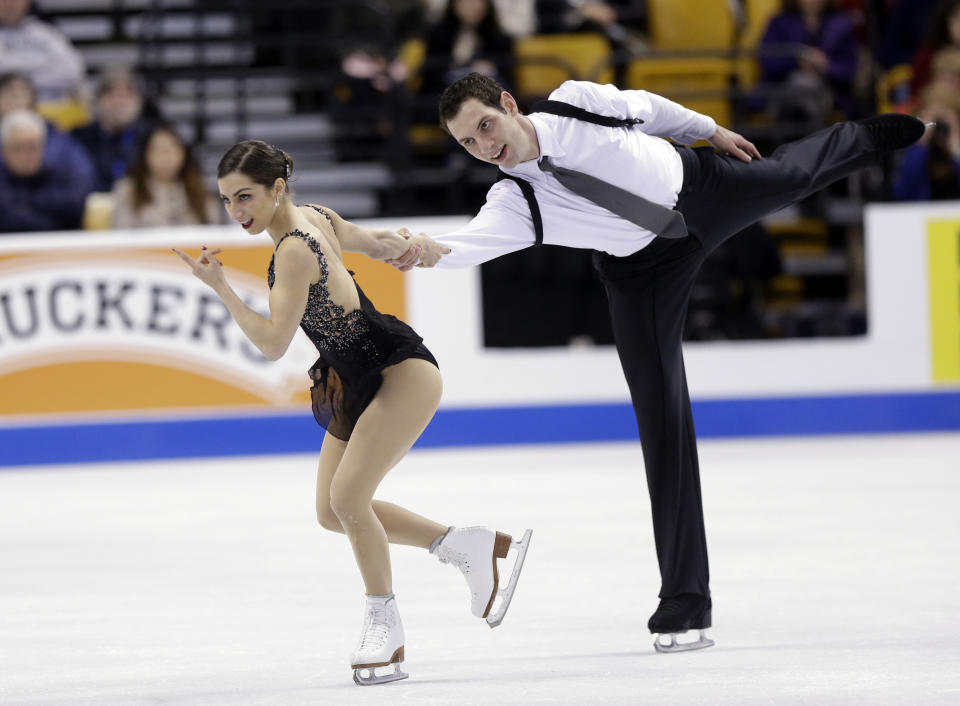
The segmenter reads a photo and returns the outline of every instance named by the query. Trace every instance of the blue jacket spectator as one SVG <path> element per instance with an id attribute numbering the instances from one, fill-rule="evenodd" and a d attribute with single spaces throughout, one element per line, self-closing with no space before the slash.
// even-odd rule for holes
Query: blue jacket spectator
<path id="1" fill-rule="evenodd" d="M 854 23 L 845 12 L 831 9 L 828 0 L 784 0 L 783 11 L 771 18 L 759 48 L 763 84 L 768 87 L 782 87 L 780 101 L 790 102 L 803 97 L 804 92 L 815 99 L 817 92 L 832 91 L 831 105 L 851 117 L 856 113 L 853 91 L 853 81 L 857 71 L 858 49 Z"/>
<path id="2" fill-rule="evenodd" d="M 27 110 L 16 110 L 5 116 L 0 124 L 0 146 L 3 158 L 0 166 L 0 232 L 20 232 L 79 229 L 82 225 L 86 197 L 93 189 L 93 168 L 83 149 L 70 138 L 49 127 L 39 115 Z"/>
<path id="3" fill-rule="evenodd" d="M 95 119 L 89 124 L 75 129 L 70 133 L 86 150 L 96 169 L 95 191 L 110 191 L 114 183 L 124 175 L 139 153 L 143 139 L 157 121 L 145 115 L 143 92 L 135 75 L 127 67 L 115 66 L 105 69 L 99 78 L 96 90 Z"/>
<path id="4" fill-rule="evenodd" d="M 960 156 L 948 155 L 949 162 L 945 164 L 948 179 L 932 179 L 932 173 L 937 160 L 929 144 L 915 144 L 907 150 L 894 182 L 894 195 L 897 200 L 908 201 L 951 200 L 960 198 Z"/>

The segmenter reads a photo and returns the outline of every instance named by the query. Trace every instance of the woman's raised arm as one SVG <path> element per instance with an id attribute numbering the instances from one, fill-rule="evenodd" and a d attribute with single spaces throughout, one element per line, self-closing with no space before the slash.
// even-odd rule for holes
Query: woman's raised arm
<path id="1" fill-rule="evenodd" d="M 288 348 L 303 316 L 311 283 L 317 273 L 316 257 L 302 241 L 291 238 L 289 243 L 283 243 L 277 251 L 274 264 L 275 280 L 269 296 L 270 316 L 265 317 L 245 304 L 227 282 L 220 262 L 216 257 L 220 250 L 208 250 L 204 247 L 199 257 L 195 259 L 179 250 L 173 249 L 191 268 L 193 274 L 215 291 L 249 340 L 270 360 L 278 360 Z"/>

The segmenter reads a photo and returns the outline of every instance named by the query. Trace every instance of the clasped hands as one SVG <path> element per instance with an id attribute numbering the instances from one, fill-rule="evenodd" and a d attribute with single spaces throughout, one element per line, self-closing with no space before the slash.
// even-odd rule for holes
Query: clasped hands
<path id="1" fill-rule="evenodd" d="M 414 235 L 406 228 L 401 228 L 396 232 L 411 243 L 410 247 L 398 257 L 384 260 L 403 273 L 415 267 L 434 267 L 442 256 L 450 253 L 451 249 L 438 243 L 428 236 L 422 233 Z"/>
<path id="2" fill-rule="evenodd" d="M 413 236 L 407 228 L 401 228 L 396 232 L 411 243 L 410 247 L 399 257 L 384 260 L 403 273 L 415 267 L 434 267 L 442 256 L 451 252 L 450 248 L 441 245 L 423 233 Z M 709 140 L 719 152 L 730 155 L 746 162 L 763 157 L 753 143 L 737 133 L 718 125 L 714 134 Z"/>

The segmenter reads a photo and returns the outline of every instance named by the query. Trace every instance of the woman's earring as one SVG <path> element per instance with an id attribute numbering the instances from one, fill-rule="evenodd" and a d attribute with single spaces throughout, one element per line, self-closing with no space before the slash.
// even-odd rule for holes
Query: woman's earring
<path id="1" fill-rule="evenodd" d="M 279 196 L 277 196 L 275 200 L 275 207 L 279 207 Z"/>

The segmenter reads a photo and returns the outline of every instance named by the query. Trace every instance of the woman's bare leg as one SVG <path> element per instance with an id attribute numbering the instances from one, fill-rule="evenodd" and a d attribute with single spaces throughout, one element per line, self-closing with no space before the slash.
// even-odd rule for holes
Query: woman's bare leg
<path id="1" fill-rule="evenodd" d="M 442 388 L 439 370 L 429 362 L 417 359 L 408 359 L 383 371 L 383 383 L 373 400 L 358 420 L 350 439 L 343 450 L 329 487 L 330 506 L 350 540 L 368 595 L 384 595 L 392 592 L 392 579 L 386 530 L 374 509 L 373 494 L 384 476 L 407 452 L 428 424 L 439 404 Z M 388 523 L 400 519 L 400 526 L 394 528 L 399 536 L 418 546 L 426 546 L 447 529 L 443 525 L 415 519 L 413 528 L 404 523 L 417 516 L 385 503 L 383 507 Z M 331 446 L 327 457 L 338 452 Z"/>
<path id="2" fill-rule="evenodd" d="M 414 546 L 429 549 L 436 539 L 447 531 L 447 527 L 392 503 L 378 500 L 373 500 L 372 505 L 374 512 L 386 531 L 389 543 Z M 330 486 L 348 443 L 328 434 L 324 440 L 320 456 L 317 480 L 316 505 L 318 521 L 327 530 L 343 533 L 344 531 L 339 519 L 333 511 L 330 504 Z"/>

